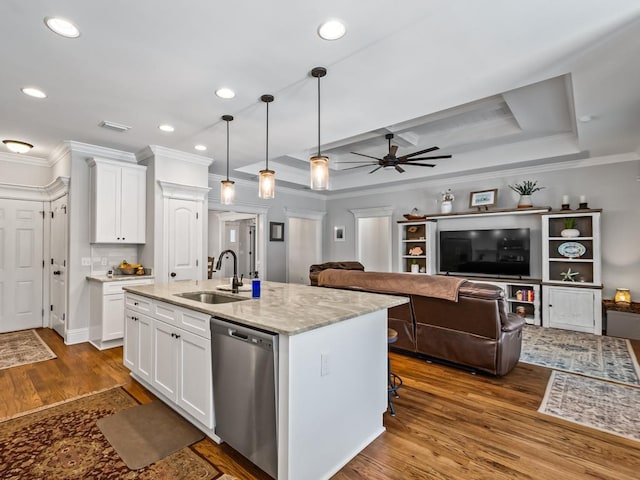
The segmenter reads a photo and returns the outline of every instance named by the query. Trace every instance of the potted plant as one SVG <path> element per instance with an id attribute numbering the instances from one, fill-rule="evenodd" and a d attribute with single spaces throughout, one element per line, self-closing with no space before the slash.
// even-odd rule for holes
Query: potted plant
<path id="1" fill-rule="evenodd" d="M 575 228 L 576 226 L 576 219 L 572 217 L 568 217 L 564 219 L 564 229 L 559 233 L 563 237 L 570 238 L 574 238 L 579 236 L 580 234 L 579 230 Z"/>
<path id="2" fill-rule="evenodd" d="M 520 208 L 528 208 L 532 207 L 532 203 L 531 196 L 532 194 L 545 188 L 537 185 L 537 181 L 526 180 L 521 183 L 513 185 L 509 185 L 509 188 L 518 193 L 520 197 L 517 207 Z"/>
<path id="3" fill-rule="evenodd" d="M 447 214 L 452 212 L 453 201 L 455 198 L 453 192 L 449 187 L 445 192 L 441 192 L 442 203 L 441 204 L 441 213 Z"/>

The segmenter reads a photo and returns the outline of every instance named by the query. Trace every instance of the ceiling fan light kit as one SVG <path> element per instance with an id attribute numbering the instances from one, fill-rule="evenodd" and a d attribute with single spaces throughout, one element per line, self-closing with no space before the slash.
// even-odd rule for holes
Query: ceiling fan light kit
<path id="1" fill-rule="evenodd" d="M 268 150 L 269 142 L 268 144 L 269 130 L 269 104 L 275 100 L 273 95 L 266 94 L 261 96 L 261 100 L 266 104 L 266 140 L 265 169 L 259 171 L 259 198 L 266 199 L 273 199 L 275 195 L 275 171 L 269 169 L 268 162 Z"/>
<path id="2" fill-rule="evenodd" d="M 321 141 L 320 137 L 321 117 L 321 113 L 320 78 L 326 76 L 327 70 L 323 67 L 316 67 L 311 70 L 311 76 L 312 76 L 318 79 L 318 106 L 317 110 L 318 116 L 318 143 L 317 154 L 310 158 L 310 186 L 311 190 L 327 190 L 329 182 L 329 158 L 321 154 Z"/>
<path id="3" fill-rule="evenodd" d="M 235 187 L 234 182 L 229 179 L 229 125 L 231 121 L 233 121 L 234 117 L 230 115 L 223 115 L 222 118 L 226 123 L 226 180 L 221 180 L 221 205 L 229 205 L 233 204 L 235 196 Z"/>

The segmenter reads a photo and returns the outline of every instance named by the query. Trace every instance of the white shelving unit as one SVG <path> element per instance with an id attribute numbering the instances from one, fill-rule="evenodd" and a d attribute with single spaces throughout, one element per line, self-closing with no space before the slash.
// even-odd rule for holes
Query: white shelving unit
<path id="1" fill-rule="evenodd" d="M 433 221 L 398 221 L 399 247 L 399 267 L 401 272 L 410 273 L 435 274 L 437 269 L 436 258 L 436 223 Z M 409 251 L 419 247 L 423 253 L 419 255 L 411 255 Z M 417 265 L 418 272 L 412 271 L 413 264 Z"/>
<path id="2" fill-rule="evenodd" d="M 598 334 L 602 333 L 602 291 L 601 268 L 600 223 L 601 210 L 579 210 L 577 211 L 558 211 L 542 214 L 542 221 L 543 301 L 543 326 L 580 331 Z M 575 218 L 575 228 L 580 232 L 578 237 L 563 237 L 561 233 L 568 218 Z M 568 244 L 575 249 L 584 249 L 583 254 L 570 256 L 561 252 Z M 575 275 L 568 276 L 569 271 Z"/>
<path id="3" fill-rule="evenodd" d="M 500 287 L 505 293 L 505 297 L 507 305 L 507 311 L 524 317 L 527 324 L 540 326 L 542 324 L 541 319 L 541 294 L 540 284 L 523 281 L 499 281 L 479 279 L 470 279 L 471 281 L 491 284 Z"/>

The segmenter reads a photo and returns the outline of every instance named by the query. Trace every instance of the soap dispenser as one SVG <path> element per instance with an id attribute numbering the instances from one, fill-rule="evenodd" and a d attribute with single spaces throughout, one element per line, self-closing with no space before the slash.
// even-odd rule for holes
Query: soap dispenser
<path id="1" fill-rule="evenodd" d="M 260 298 L 261 291 L 260 280 L 258 276 L 258 272 L 256 270 L 254 273 L 254 277 L 252 280 L 252 298 Z"/>

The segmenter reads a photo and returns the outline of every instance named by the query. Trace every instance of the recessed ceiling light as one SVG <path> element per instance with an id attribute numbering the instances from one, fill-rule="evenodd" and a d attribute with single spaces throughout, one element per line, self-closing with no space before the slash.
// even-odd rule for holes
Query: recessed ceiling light
<path id="1" fill-rule="evenodd" d="M 206 151 L 207 149 L 208 148 L 204 145 L 199 144 L 194 146 L 194 149 L 198 151 Z"/>
<path id="2" fill-rule="evenodd" d="M 163 124 L 158 127 L 161 131 L 166 132 L 174 132 L 175 128 L 172 126 L 167 124 Z"/>
<path id="3" fill-rule="evenodd" d="M 68 38 L 76 38 L 80 36 L 80 32 L 78 28 L 71 22 L 63 18 L 57 17 L 45 17 L 44 21 L 47 27 L 55 33 Z"/>
<path id="4" fill-rule="evenodd" d="M 46 93 L 39 89 L 34 87 L 25 87 L 21 89 L 22 93 L 31 97 L 42 99 L 47 97 Z"/>
<path id="5" fill-rule="evenodd" d="M 232 90 L 228 88 L 224 87 L 217 90 L 216 90 L 215 94 L 219 97 L 225 99 L 230 99 L 235 97 L 235 92 Z"/>
<path id="6" fill-rule="evenodd" d="M 318 35 L 322 38 L 326 40 L 336 40 L 341 38 L 345 35 L 346 31 L 346 27 L 341 21 L 337 20 L 330 20 L 318 26 Z"/>
<path id="7" fill-rule="evenodd" d="M 33 148 L 33 145 L 25 142 L 14 140 L 5 140 L 1 141 L 6 145 L 9 150 L 15 153 L 25 153 L 29 151 Z"/>
<path id="8" fill-rule="evenodd" d="M 594 118 L 590 115 L 583 115 L 579 117 L 579 121 L 583 123 L 587 123 L 589 122 Z"/>

